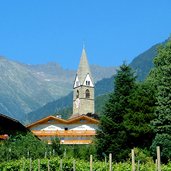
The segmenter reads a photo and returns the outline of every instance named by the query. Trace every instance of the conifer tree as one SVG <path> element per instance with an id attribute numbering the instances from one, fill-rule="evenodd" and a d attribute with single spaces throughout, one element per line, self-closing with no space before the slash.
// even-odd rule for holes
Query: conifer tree
<path id="1" fill-rule="evenodd" d="M 131 149 L 135 147 L 141 148 L 142 149 L 146 148 L 148 150 L 151 145 L 152 141 L 154 137 L 154 133 L 150 123 L 154 118 L 154 114 L 155 104 L 156 100 L 155 99 L 154 90 L 150 83 L 146 81 L 139 83 L 136 84 L 136 88 L 135 89 L 130 96 L 129 101 L 129 108 L 126 113 L 124 117 L 124 125 L 128 135 L 127 146 Z"/>
<path id="2" fill-rule="evenodd" d="M 116 161 L 120 161 L 126 157 L 130 151 L 130 150 L 127 146 L 126 141 L 127 143 L 127 135 L 124 127 L 123 120 L 129 106 L 129 98 L 135 86 L 135 82 L 136 78 L 133 71 L 132 70 L 128 65 L 124 64 L 123 64 L 118 71 L 114 81 L 114 90 L 111 94 L 108 101 L 105 106 L 104 113 L 100 120 L 100 122 L 99 131 L 97 132 L 96 141 L 97 151 L 98 155 L 102 157 L 103 154 L 106 154 L 113 153 L 113 157 Z"/>
<path id="3" fill-rule="evenodd" d="M 169 159 L 171 159 L 171 40 L 169 40 L 166 44 L 161 46 L 158 51 L 158 53 L 154 60 L 154 70 L 153 70 L 151 75 L 152 75 L 154 80 L 153 83 L 155 84 L 156 90 L 156 100 L 157 98 L 155 113 L 155 119 L 153 120 L 152 124 L 156 133 L 156 136 L 151 147 L 152 147 L 153 151 L 155 151 L 155 147 L 156 145 L 160 145 L 163 152 L 162 151 L 162 156 L 165 161 Z"/>

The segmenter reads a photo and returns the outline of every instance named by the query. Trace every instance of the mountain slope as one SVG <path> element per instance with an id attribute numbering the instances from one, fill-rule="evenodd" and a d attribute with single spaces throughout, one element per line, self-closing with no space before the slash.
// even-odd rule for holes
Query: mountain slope
<path id="1" fill-rule="evenodd" d="M 36 109 L 47 103 L 49 101 L 59 97 L 56 91 L 55 95 L 53 95 L 48 89 L 46 84 L 43 84 L 43 81 L 38 80 L 33 74 L 30 70 L 26 69 L 23 65 L 20 64 L 6 59 L 1 57 L 0 60 L 0 83 L 1 81 L 0 88 L 0 112 L 3 113 L 7 114 L 17 119 L 22 119 L 24 114 L 31 111 Z M 58 89 L 58 86 L 56 86 L 56 89 Z"/>
<path id="2" fill-rule="evenodd" d="M 0 112 L 5 114 L 18 120 L 22 122 L 25 118 L 26 113 L 33 111 L 43 106 L 47 103 L 54 100 L 58 99 L 72 91 L 73 82 L 75 77 L 76 71 L 74 70 L 63 69 L 60 65 L 56 63 L 52 63 L 37 65 L 28 65 L 9 60 L 3 57 L 0 57 L 0 82 L 1 80 L 0 89 Z M 92 66 L 92 72 L 95 78 L 95 81 L 99 80 L 105 77 L 111 77 L 112 73 L 116 71 L 115 67 L 110 67 L 106 68 L 98 66 Z"/>
<path id="3" fill-rule="evenodd" d="M 141 81 L 144 80 L 149 73 L 151 69 L 154 65 L 153 64 L 153 60 L 154 58 L 157 54 L 157 50 L 160 45 L 162 45 L 166 44 L 169 39 L 167 39 L 161 43 L 156 44 L 154 45 L 150 48 L 133 59 L 131 63 L 130 64 L 131 67 L 135 70 L 137 75 L 137 79 Z"/>
<path id="4" fill-rule="evenodd" d="M 135 70 L 138 77 L 138 80 L 142 80 L 141 81 L 145 79 L 147 75 L 153 66 L 153 60 L 157 53 L 157 47 L 160 45 L 158 44 L 157 44 L 153 46 L 149 49 L 143 53 L 139 55 L 135 58 L 133 60 L 130 64 L 131 67 Z"/>

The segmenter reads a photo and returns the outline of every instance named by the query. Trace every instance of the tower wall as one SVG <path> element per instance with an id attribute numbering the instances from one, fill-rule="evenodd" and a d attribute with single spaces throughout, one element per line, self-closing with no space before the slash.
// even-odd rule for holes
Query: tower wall
<path id="1" fill-rule="evenodd" d="M 94 87 L 82 86 L 80 86 L 76 88 L 73 91 L 73 114 L 77 114 L 82 115 L 80 114 L 94 113 Z M 89 90 L 90 96 L 89 98 L 86 98 L 86 90 Z M 79 97 L 77 97 L 77 94 L 79 90 Z"/>

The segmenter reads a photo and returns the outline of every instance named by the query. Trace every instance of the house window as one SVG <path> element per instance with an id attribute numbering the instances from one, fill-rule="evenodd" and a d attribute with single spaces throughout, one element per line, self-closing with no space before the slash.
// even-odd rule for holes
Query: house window
<path id="1" fill-rule="evenodd" d="M 90 91 L 87 89 L 85 93 L 85 96 L 88 100 L 90 97 Z"/>
<path id="2" fill-rule="evenodd" d="M 89 86 L 90 86 L 90 81 L 86 81 L 86 85 Z"/>

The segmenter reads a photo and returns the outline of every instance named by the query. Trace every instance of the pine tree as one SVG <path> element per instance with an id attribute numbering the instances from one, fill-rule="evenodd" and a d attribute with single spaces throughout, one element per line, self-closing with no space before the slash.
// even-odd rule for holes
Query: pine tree
<path id="1" fill-rule="evenodd" d="M 146 80 L 145 82 L 137 83 L 135 89 L 131 95 L 129 99 L 129 108 L 126 113 L 124 117 L 124 125 L 126 129 L 128 137 L 127 147 L 128 145 L 130 149 L 131 149 L 135 147 L 141 148 L 145 148 L 149 149 L 150 146 L 154 137 L 153 129 L 152 128 L 150 124 L 151 120 L 155 119 L 154 118 L 154 114 L 155 102 L 156 102 L 154 94 L 154 90 L 150 83 L 149 84 Z"/>
<path id="2" fill-rule="evenodd" d="M 129 98 L 135 86 L 135 82 L 136 78 L 133 71 L 132 70 L 128 65 L 124 64 L 120 67 L 120 70 L 118 71 L 114 81 L 114 90 L 105 106 L 104 113 L 100 120 L 100 122 L 99 131 L 97 132 L 96 141 L 97 151 L 98 155 L 102 157 L 103 154 L 106 154 L 113 153 L 113 157 L 116 161 L 120 161 L 126 157 L 130 151 L 130 150 L 127 146 L 126 141 L 127 143 L 127 137 L 126 130 L 125 130 L 123 122 L 124 116 L 127 112 L 127 109 L 129 105 Z"/>
<path id="3" fill-rule="evenodd" d="M 166 151 L 171 151 L 171 100 L 171 41 L 170 39 L 167 43 L 159 48 L 158 53 L 154 60 L 154 70 L 153 70 L 151 75 L 153 76 L 154 82 L 156 89 L 156 98 L 157 100 L 155 112 L 155 118 L 152 123 L 153 126 L 156 133 L 156 136 L 154 140 L 152 145 L 152 149 L 154 150 L 156 145 L 160 145 L 163 152 Z M 166 157 L 166 153 L 162 153 L 162 157 L 166 159 L 171 159 L 171 153 L 167 154 L 167 156 Z M 162 142 L 164 143 L 162 145 L 161 141 Z"/>

